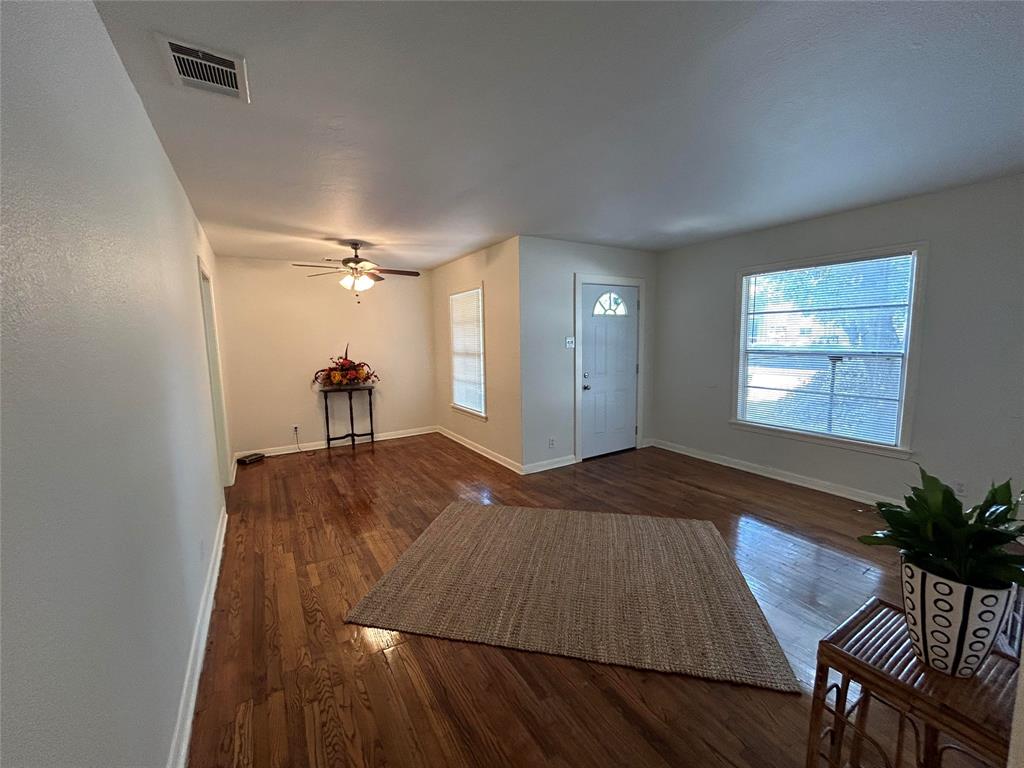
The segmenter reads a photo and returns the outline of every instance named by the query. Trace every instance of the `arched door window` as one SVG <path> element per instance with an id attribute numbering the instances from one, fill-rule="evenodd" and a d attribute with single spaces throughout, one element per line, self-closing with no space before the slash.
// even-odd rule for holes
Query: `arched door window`
<path id="1" fill-rule="evenodd" d="M 606 292 L 599 296 L 594 306 L 592 314 L 595 316 L 604 315 L 624 316 L 628 314 L 626 305 L 618 294 L 614 292 Z"/>

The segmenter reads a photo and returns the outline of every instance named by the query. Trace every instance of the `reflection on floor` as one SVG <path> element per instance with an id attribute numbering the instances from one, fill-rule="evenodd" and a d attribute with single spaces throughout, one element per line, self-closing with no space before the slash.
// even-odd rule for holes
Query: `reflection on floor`
<path id="1" fill-rule="evenodd" d="M 341 618 L 450 501 L 460 498 L 478 502 L 701 518 L 716 523 L 778 636 L 803 686 L 811 688 L 817 640 L 873 594 L 896 599 L 895 554 L 860 547 L 852 537 L 874 527 L 874 519 L 851 501 L 650 448 L 522 478 L 438 434 L 273 458 L 240 470 L 229 496 L 229 527 L 193 731 L 190 764 L 196 768 L 225 765 L 404 765 L 745 766 L 802 766 L 809 695 L 796 695 L 348 625 Z"/>

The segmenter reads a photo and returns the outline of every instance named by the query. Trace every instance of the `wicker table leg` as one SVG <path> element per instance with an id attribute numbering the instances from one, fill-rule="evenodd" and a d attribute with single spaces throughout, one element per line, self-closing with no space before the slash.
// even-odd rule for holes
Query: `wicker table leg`
<path id="1" fill-rule="evenodd" d="M 830 754 L 829 768 L 843 768 L 842 755 L 846 721 L 846 704 L 850 679 L 844 672 L 841 676 L 839 687 L 836 694 L 835 709 L 833 723 L 832 746 Z"/>
<path id="2" fill-rule="evenodd" d="M 849 764 L 851 768 L 860 768 L 864 740 L 863 736 L 866 731 L 869 708 L 871 697 L 870 691 L 861 685 L 860 697 L 856 705 L 856 715 L 854 723 L 855 728 L 852 740 Z"/>
<path id="3" fill-rule="evenodd" d="M 819 745 L 821 737 L 822 723 L 829 670 L 829 666 L 819 662 L 816 669 L 815 681 L 812 698 L 806 757 L 806 768 L 819 768 Z"/>
<path id="4" fill-rule="evenodd" d="M 923 759 L 921 764 L 922 768 L 941 768 L 941 758 L 938 743 L 939 730 L 930 724 L 925 723 L 924 728 L 924 740 Z"/>

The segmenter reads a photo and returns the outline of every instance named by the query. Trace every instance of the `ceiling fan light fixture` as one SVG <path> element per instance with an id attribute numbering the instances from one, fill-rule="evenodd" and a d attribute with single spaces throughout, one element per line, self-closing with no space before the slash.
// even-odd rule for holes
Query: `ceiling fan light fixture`
<path id="1" fill-rule="evenodd" d="M 347 290 L 359 293 L 369 290 L 378 282 L 384 280 L 383 274 L 416 277 L 420 276 L 419 271 L 384 268 L 359 256 L 359 243 L 354 241 L 348 244 L 352 249 L 354 255 L 341 259 L 325 259 L 323 264 L 296 262 L 291 265 L 297 267 L 327 270 L 305 275 L 308 277 L 317 277 L 341 274 L 339 284 Z"/>

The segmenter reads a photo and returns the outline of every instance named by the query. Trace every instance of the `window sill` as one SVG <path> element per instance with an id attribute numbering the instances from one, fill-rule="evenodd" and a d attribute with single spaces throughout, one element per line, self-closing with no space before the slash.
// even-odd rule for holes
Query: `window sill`
<path id="1" fill-rule="evenodd" d="M 457 412 L 474 418 L 481 421 L 485 422 L 488 420 L 487 415 L 472 410 L 456 404 L 450 404 L 452 409 Z"/>
<path id="2" fill-rule="evenodd" d="M 741 421 L 734 418 L 729 421 L 731 426 L 743 430 L 781 438 L 790 439 L 849 450 L 907 460 L 914 454 L 910 448 L 903 447 L 878 445 L 835 437 L 805 433 L 778 427 L 774 427 Z"/>

